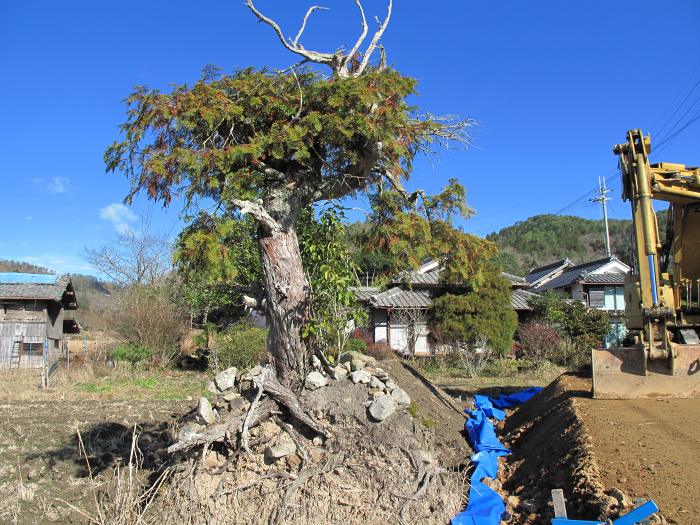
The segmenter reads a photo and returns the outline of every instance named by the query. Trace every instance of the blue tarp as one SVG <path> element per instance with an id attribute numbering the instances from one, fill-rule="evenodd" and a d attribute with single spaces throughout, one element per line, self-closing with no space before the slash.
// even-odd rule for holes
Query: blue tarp
<path id="1" fill-rule="evenodd" d="M 489 398 L 494 406 L 501 409 L 505 408 L 509 408 L 520 405 L 544 389 L 541 387 L 534 387 L 510 394 L 502 394 L 497 398 Z"/>
<path id="2" fill-rule="evenodd" d="M 505 417 L 505 413 L 499 409 L 515 406 L 523 403 L 538 393 L 542 388 L 532 388 L 495 399 L 480 395 L 474 395 L 475 410 L 465 410 L 470 417 L 465 423 L 465 428 L 469 442 L 478 453 L 471 456 L 471 460 L 475 465 L 475 469 L 472 474 L 470 480 L 469 502 L 467 508 L 452 520 L 452 525 L 499 525 L 505 510 L 505 506 L 499 494 L 484 484 L 482 480 L 486 477 L 496 479 L 498 471 L 498 457 L 507 455 L 510 451 L 499 442 L 492 422 L 489 418 L 501 420 Z"/>

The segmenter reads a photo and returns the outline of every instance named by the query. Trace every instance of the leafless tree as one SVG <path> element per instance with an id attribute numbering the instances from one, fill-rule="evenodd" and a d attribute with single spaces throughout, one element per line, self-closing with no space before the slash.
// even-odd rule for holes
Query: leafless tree
<path id="1" fill-rule="evenodd" d="M 406 341 L 405 347 L 400 350 L 405 355 L 411 355 L 415 354 L 416 344 L 421 335 L 425 335 L 425 331 L 427 326 L 427 313 L 425 309 L 413 308 L 407 308 L 401 309 L 397 308 L 392 310 L 390 315 L 390 319 L 392 330 L 400 327 L 405 330 Z"/>
<path id="2" fill-rule="evenodd" d="M 83 254 L 83 258 L 118 286 L 132 286 L 136 285 L 149 286 L 157 284 L 167 275 L 171 268 L 171 246 L 166 236 L 155 234 L 150 230 L 149 220 L 143 220 L 139 230 L 128 228 L 121 232 L 111 241 L 97 248 L 86 247 Z"/>

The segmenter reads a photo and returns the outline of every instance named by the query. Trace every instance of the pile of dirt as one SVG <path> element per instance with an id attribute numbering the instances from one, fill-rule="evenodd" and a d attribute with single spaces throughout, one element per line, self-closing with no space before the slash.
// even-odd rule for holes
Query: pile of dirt
<path id="1" fill-rule="evenodd" d="M 580 416 L 576 397 L 590 396 L 590 380 L 565 373 L 510 416 L 503 425 L 504 443 L 513 449 L 500 478 L 503 483 L 504 494 L 509 495 L 506 501 L 514 524 L 532 524 L 548 522 L 554 515 L 551 505 L 551 490 L 557 488 L 564 490 L 570 517 L 586 518 L 598 518 L 608 511 L 608 498 L 604 493 L 597 465 L 592 453 L 592 443 Z"/>
<path id="2" fill-rule="evenodd" d="M 237 426 L 257 398 L 258 407 L 274 399 L 279 404 L 247 434 L 248 452 L 234 430 L 209 444 L 183 448 L 176 444 L 172 449 L 182 451 L 166 496 L 158 499 L 158 513 L 162 521 L 182 523 L 306 523 L 310 525 L 336 523 L 448 523 L 463 506 L 467 488 L 462 470 L 453 468 L 458 456 L 464 463 L 470 452 L 460 433 L 463 427 L 462 407 L 457 406 L 443 393 L 398 362 L 386 362 L 364 367 L 353 360 L 353 372 L 335 375 L 335 369 L 318 369 L 306 380 L 313 385 L 298 397 L 299 405 L 313 418 L 315 429 L 292 415 L 293 411 L 275 394 L 277 387 L 265 390 L 266 395 L 259 397 L 261 383 L 249 374 L 238 375 L 239 396 L 230 391 L 212 403 L 218 412 L 217 421 L 204 429 L 195 429 L 196 435 L 220 435 L 221 425 Z M 199 442 L 191 433 L 191 421 L 184 421 L 180 441 Z M 386 399 L 389 414 L 376 418 L 375 404 Z"/>

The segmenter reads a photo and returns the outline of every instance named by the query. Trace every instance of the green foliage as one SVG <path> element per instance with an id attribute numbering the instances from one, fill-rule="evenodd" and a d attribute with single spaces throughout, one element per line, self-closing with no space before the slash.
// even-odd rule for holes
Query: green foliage
<path id="1" fill-rule="evenodd" d="M 137 344 L 128 344 L 122 345 L 114 349 L 112 356 L 115 361 L 128 362 L 133 367 L 139 363 L 149 360 L 154 354 L 153 350 Z"/>
<path id="2" fill-rule="evenodd" d="M 574 216 L 537 215 L 488 235 L 487 238 L 497 244 L 501 251 L 501 261 L 505 270 L 520 275 L 527 273 L 531 268 L 541 266 L 560 259 L 567 258 L 580 262 L 605 256 L 604 237 L 604 226 L 602 222 Z M 633 250 L 631 221 L 611 219 L 609 225 L 612 252 L 627 264 L 631 264 Z M 666 228 L 666 212 L 662 211 L 657 213 L 660 236 L 664 239 Z"/>
<path id="3" fill-rule="evenodd" d="M 260 282 L 261 274 L 260 259 L 257 246 L 257 227 L 250 218 L 230 217 L 218 217 L 200 212 L 196 220 L 186 227 L 178 236 L 173 255 L 176 270 L 182 281 L 181 293 L 186 303 L 192 311 L 204 313 L 205 321 L 210 308 L 228 306 L 240 302 L 241 288 L 255 286 Z"/>
<path id="4" fill-rule="evenodd" d="M 347 351 L 352 351 L 361 353 L 365 353 L 367 349 L 367 344 L 364 340 L 356 338 L 350 338 L 347 343 L 346 348 Z"/>
<path id="5" fill-rule="evenodd" d="M 344 238 L 345 234 L 341 212 L 334 208 L 324 209 L 316 220 L 310 208 L 303 213 L 298 222 L 299 242 L 304 266 L 311 288 L 311 319 L 305 324 L 302 335 L 313 338 L 316 345 L 324 352 L 337 355 L 344 350 L 348 339 L 347 328 L 351 322 L 356 326 L 366 323 L 366 312 L 360 307 L 356 295 L 351 288 L 359 284 L 356 273 L 357 267 L 350 257 Z"/>
<path id="6" fill-rule="evenodd" d="M 510 304 L 510 283 L 500 275 L 499 269 L 492 265 L 485 265 L 482 274 L 482 279 L 479 287 L 468 287 L 459 294 L 447 293 L 433 300 L 430 312 L 431 322 L 431 330 L 440 342 L 449 345 L 458 345 L 465 344 L 474 349 L 482 340 L 498 354 L 503 355 L 511 348 L 513 336 L 517 326 L 517 317 Z"/>
<path id="7" fill-rule="evenodd" d="M 440 277 L 443 282 L 467 286 L 478 286 L 483 279 L 483 263 L 496 256 L 496 245 L 488 241 L 454 228 L 452 222 L 455 215 L 466 216 L 472 211 L 466 206 L 464 189 L 455 179 L 451 179 L 446 188 L 436 195 L 424 195 L 420 205 L 416 205 L 418 196 L 407 197 L 396 191 L 385 191 L 371 198 L 372 212 L 368 219 L 368 224 L 363 230 L 356 226 L 352 239 L 360 245 L 363 260 L 368 261 L 372 257 L 382 262 L 372 268 L 390 276 L 400 271 L 417 267 L 427 259 L 441 260 L 443 267 Z"/>
<path id="8" fill-rule="evenodd" d="M 548 292 L 532 301 L 533 311 L 537 317 L 547 320 L 560 331 L 561 335 L 593 346 L 602 343 L 610 329 L 610 322 L 607 312 L 593 308 L 589 308 L 579 301 L 573 300 L 568 300 L 563 297 L 552 292 Z"/>
<path id="9" fill-rule="evenodd" d="M 586 307 L 582 302 L 574 300 L 568 300 L 550 291 L 532 302 L 534 312 L 536 316 L 550 323 L 559 333 L 561 340 L 554 355 L 550 359 L 558 364 L 575 368 L 587 364 L 590 360 L 591 349 L 602 344 L 610 329 L 610 321 L 606 311 Z"/>
<path id="10" fill-rule="evenodd" d="M 259 328 L 247 322 L 243 321 L 230 326 L 224 330 L 213 334 L 210 339 L 209 367 L 215 373 L 233 366 L 240 368 L 248 368 L 258 365 L 266 359 L 266 348 L 267 330 Z"/>
<path id="11" fill-rule="evenodd" d="M 384 171 L 397 180 L 408 175 L 417 149 L 449 125 L 445 121 L 412 118 L 412 109 L 404 100 L 415 93 L 415 81 L 390 69 L 370 72 L 359 77 L 329 80 L 315 71 L 278 72 L 248 68 L 217 78 L 208 74 L 193 85 L 176 86 L 169 94 L 139 86 L 127 99 L 127 121 L 120 127 L 126 139 L 112 144 L 105 153 L 106 169 L 123 171 L 132 181 L 132 196 L 143 189 L 152 198 L 169 202 L 183 185 L 188 204 L 201 197 L 211 197 L 227 206 L 230 197 L 249 199 L 266 195 L 278 182 L 270 168 L 282 174 L 287 184 L 322 190 L 318 196 L 307 195 L 307 202 L 334 196 L 324 191 L 327 182 L 345 178 L 366 155 L 366 145 L 382 143 L 381 164 Z M 365 185 L 353 183 L 341 192 L 345 194 Z"/>

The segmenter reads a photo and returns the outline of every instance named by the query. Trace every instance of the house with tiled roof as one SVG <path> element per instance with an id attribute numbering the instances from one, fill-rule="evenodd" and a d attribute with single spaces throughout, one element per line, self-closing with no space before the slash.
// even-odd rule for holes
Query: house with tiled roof
<path id="1" fill-rule="evenodd" d="M 532 291 L 539 293 L 554 292 L 575 300 L 579 300 L 590 307 L 607 311 L 611 321 L 611 332 L 606 343 L 610 345 L 617 345 L 626 332 L 624 324 L 624 283 L 625 277 L 632 269 L 613 255 L 607 257 L 576 265 L 568 259 L 561 260 L 546 266 L 532 269 L 525 278 L 532 286 Z"/>
<path id="2" fill-rule="evenodd" d="M 432 355 L 437 353 L 436 346 L 432 344 L 428 324 L 428 311 L 434 297 L 442 294 L 443 286 L 439 279 L 439 262 L 430 260 L 414 271 L 401 272 L 392 278 L 391 286 L 385 291 L 372 287 L 360 287 L 355 290 L 359 301 L 367 307 L 369 318 L 368 336 L 372 343 L 386 344 L 395 351 L 404 355 Z M 532 311 L 531 302 L 537 295 L 529 291 L 530 286 L 524 278 L 503 272 L 503 276 L 511 281 L 512 293 L 511 303 L 521 321 Z"/>
<path id="3" fill-rule="evenodd" d="M 15 273 L 0 273 L 0 367 L 41 366 L 44 361 L 44 351 L 53 355 L 59 355 L 63 350 L 63 333 L 76 333 L 80 330 L 74 320 L 66 318 L 65 311 L 78 309 L 78 304 L 70 277 L 66 275 Z"/>

